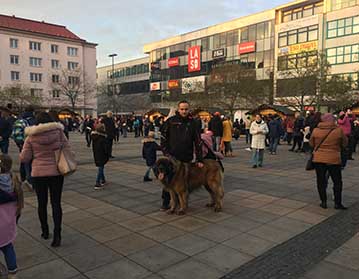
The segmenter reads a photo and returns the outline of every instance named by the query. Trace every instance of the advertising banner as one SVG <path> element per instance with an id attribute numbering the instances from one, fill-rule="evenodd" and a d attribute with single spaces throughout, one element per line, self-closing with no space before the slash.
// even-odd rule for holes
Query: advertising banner
<path id="1" fill-rule="evenodd" d="M 297 54 L 302 52 L 306 52 L 313 51 L 318 49 L 318 41 L 311 41 L 313 42 L 309 42 L 298 44 L 285 47 L 279 49 L 279 55 L 288 55 Z"/>
<path id="2" fill-rule="evenodd" d="M 201 70 L 201 47 L 199 46 L 193 46 L 195 47 L 190 47 L 188 50 L 188 72 L 197 72 Z"/>
<path id="3" fill-rule="evenodd" d="M 153 82 L 151 83 L 150 84 L 150 91 L 156 91 L 161 89 L 161 85 L 160 82 Z"/>
<path id="4" fill-rule="evenodd" d="M 172 67 L 179 66 L 179 58 L 177 57 L 173 57 L 175 58 L 169 58 L 168 61 L 168 67 Z"/>
<path id="5" fill-rule="evenodd" d="M 240 43 L 238 46 L 238 48 L 239 54 L 243 54 L 255 52 L 256 50 L 256 42 L 252 41 L 254 42 L 250 42 Z"/>
<path id="6" fill-rule="evenodd" d="M 168 83 L 168 88 L 170 89 L 179 88 L 179 80 L 169 80 Z"/>
<path id="7" fill-rule="evenodd" d="M 182 79 L 182 94 L 194 93 L 199 92 L 204 92 L 205 86 L 205 76 L 200 76 L 198 77 L 188 78 Z"/>
<path id="8" fill-rule="evenodd" d="M 217 59 L 223 58 L 226 57 L 226 49 L 224 48 L 220 48 L 222 49 L 217 49 L 212 51 L 212 58 Z"/>

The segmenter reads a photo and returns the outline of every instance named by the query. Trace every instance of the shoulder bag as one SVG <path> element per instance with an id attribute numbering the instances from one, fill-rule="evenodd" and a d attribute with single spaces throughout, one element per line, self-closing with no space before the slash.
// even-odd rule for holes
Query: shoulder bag
<path id="1" fill-rule="evenodd" d="M 77 168 L 77 162 L 75 157 L 75 153 L 71 150 L 69 146 L 65 147 L 64 146 L 62 143 L 60 149 L 56 150 L 55 151 L 55 155 L 58 171 L 59 171 L 61 175 L 66 176 L 71 174 L 75 172 Z"/>

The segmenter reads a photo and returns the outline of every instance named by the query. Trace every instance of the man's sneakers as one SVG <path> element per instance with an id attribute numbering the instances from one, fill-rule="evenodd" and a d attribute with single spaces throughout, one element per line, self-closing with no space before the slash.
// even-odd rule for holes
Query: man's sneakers
<path id="1" fill-rule="evenodd" d="M 94 187 L 95 190 L 100 190 L 104 189 L 104 185 L 100 184 L 96 184 Z"/>
<path id="2" fill-rule="evenodd" d="M 153 181 L 152 179 L 146 176 L 145 176 L 143 180 L 144 182 L 148 182 Z"/>

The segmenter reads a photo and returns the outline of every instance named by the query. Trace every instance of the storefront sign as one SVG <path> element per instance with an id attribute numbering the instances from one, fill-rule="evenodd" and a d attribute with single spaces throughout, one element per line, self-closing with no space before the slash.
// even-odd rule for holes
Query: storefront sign
<path id="1" fill-rule="evenodd" d="M 150 91 L 156 91 L 161 89 L 161 85 L 160 82 L 152 82 L 154 83 L 150 83 Z"/>
<path id="2" fill-rule="evenodd" d="M 151 65 L 151 70 L 158 70 L 162 67 L 160 67 L 160 62 L 152 62 Z"/>
<path id="3" fill-rule="evenodd" d="M 198 77 L 188 78 L 182 79 L 182 94 L 195 93 L 200 92 L 204 92 L 205 86 L 205 76 L 200 76 Z"/>
<path id="4" fill-rule="evenodd" d="M 313 51 L 318 49 L 318 41 L 313 41 L 311 42 L 303 43 L 289 46 L 285 47 L 279 49 L 279 55 L 286 55 L 297 54 L 302 52 L 306 52 Z"/>
<path id="5" fill-rule="evenodd" d="M 197 72 L 201 70 L 201 47 L 199 46 L 193 46 L 195 47 L 190 47 L 188 50 L 188 72 Z"/>
<path id="6" fill-rule="evenodd" d="M 179 58 L 177 57 L 173 58 L 169 58 L 168 61 L 168 67 L 172 67 L 179 66 Z"/>
<path id="7" fill-rule="evenodd" d="M 179 80 L 169 80 L 168 83 L 168 88 L 170 89 L 179 88 Z"/>
<path id="8" fill-rule="evenodd" d="M 246 43 L 242 43 L 238 45 L 239 53 L 239 54 L 243 54 L 255 52 L 256 50 L 256 42 L 244 42 Z"/>
<path id="9" fill-rule="evenodd" d="M 220 48 L 222 49 L 217 49 L 212 51 L 212 58 L 217 59 L 223 58 L 226 57 L 226 49 L 224 48 Z"/>

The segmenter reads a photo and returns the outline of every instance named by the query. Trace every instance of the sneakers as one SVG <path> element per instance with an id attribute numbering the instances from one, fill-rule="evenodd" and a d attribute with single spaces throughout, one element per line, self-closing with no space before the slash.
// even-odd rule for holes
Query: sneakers
<path id="1" fill-rule="evenodd" d="M 104 189 L 104 185 L 100 184 L 96 184 L 94 187 L 95 190 L 99 190 Z"/>
<path id="2" fill-rule="evenodd" d="M 246 151 L 251 151 L 251 148 L 245 148 Z"/>

